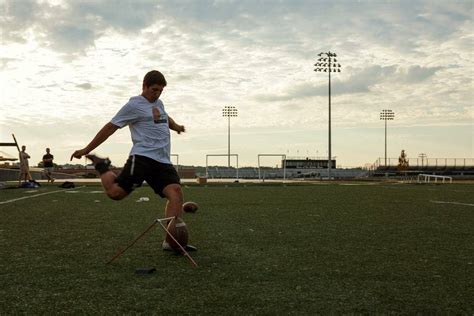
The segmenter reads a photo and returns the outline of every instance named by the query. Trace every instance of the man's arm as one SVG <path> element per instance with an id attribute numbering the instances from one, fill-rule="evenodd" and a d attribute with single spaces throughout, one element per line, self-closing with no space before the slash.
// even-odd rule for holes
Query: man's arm
<path id="1" fill-rule="evenodd" d="M 168 117 L 169 127 L 170 129 L 176 131 L 179 135 L 181 132 L 185 132 L 185 127 L 182 125 L 177 124 L 169 115 Z"/>
<path id="2" fill-rule="evenodd" d="M 93 139 L 85 148 L 78 150 L 75 151 L 71 156 L 70 161 L 74 158 L 80 159 L 83 155 L 85 155 L 89 153 L 96 148 L 112 135 L 119 127 L 109 122 L 109 123 L 105 124 L 103 127 L 97 134 Z"/>

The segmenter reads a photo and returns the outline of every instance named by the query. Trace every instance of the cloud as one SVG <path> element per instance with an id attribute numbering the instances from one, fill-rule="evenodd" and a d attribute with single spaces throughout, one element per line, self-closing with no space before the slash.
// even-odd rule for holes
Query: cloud
<path id="1" fill-rule="evenodd" d="M 21 43 L 30 40 L 31 34 L 35 34 L 33 39 L 39 42 L 45 47 L 49 47 L 56 51 L 74 55 L 81 54 L 86 48 L 93 47 L 96 40 L 105 34 L 108 29 L 120 33 L 135 34 L 156 21 L 152 18 L 155 14 L 156 1 L 150 0 L 124 1 L 67 1 L 62 5 L 52 5 L 46 2 L 39 3 L 33 0 L 5 0 L 4 9 L 0 16 L 0 21 L 2 42 L 16 42 Z"/>
<path id="2" fill-rule="evenodd" d="M 38 17 L 36 13 L 40 10 L 39 6 L 35 0 L 28 0 L 20 1 L 8 0 L 3 2 L 0 15 L 0 37 L 2 44 L 9 42 L 13 42 L 22 43 L 26 42 L 26 30 L 36 23 Z"/>
<path id="3" fill-rule="evenodd" d="M 424 67 L 417 65 L 404 68 L 395 66 L 385 66 L 376 65 L 361 69 L 350 69 L 351 74 L 346 80 L 340 80 L 336 77 L 339 73 L 332 76 L 332 95 L 343 95 L 370 92 L 373 86 L 383 84 L 414 84 L 422 82 L 434 75 L 439 70 L 443 69 L 443 67 Z M 328 92 L 328 82 L 317 85 L 313 83 L 303 83 L 290 88 L 282 93 L 266 94 L 257 94 L 253 96 L 254 100 L 261 102 L 286 101 L 291 100 L 304 99 L 310 97 L 327 96 Z M 328 77 L 325 72 L 320 74 Z"/>
<path id="4" fill-rule="evenodd" d="M 11 63 L 21 60 L 17 58 L 13 58 L 3 57 L 5 58 L 0 58 L 0 69 L 7 68 L 10 62 Z"/>
<path id="5" fill-rule="evenodd" d="M 64 24 L 64 22 L 58 25 L 54 26 L 54 29 L 50 29 L 48 39 L 48 45 L 57 51 L 72 53 L 81 53 L 83 49 L 93 44 L 95 39 L 97 35 L 97 32 L 93 30 L 88 28 L 69 24 Z"/>
<path id="6" fill-rule="evenodd" d="M 154 23 L 154 15 L 156 17 L 157 1 L 153 0 L 116 1 L 100 0 L 93 1 L 71 1 L 71 11 L 81 16 L 86 17 L 93 16 L 99 23 L 100 27 L 105 28 L 109 27 L 114 28 L 121 32 L 134 33 Z"/>
<path id="7" fill-rule="evenodd" d="M 424 1 L 392 3 L 381 2 L 313 1 L 292 1 L 258 2 L 252 0 L 238 1 L 219 1 L 209 0 L 180 2 L 167 0 L 158 2 L 154 0 L 116 1 L 101 0 L 91 1 L 86 0 L 66 1 L 56 6 L 46 1 L 22 0 L 4 0 L 4 9 L 0 17 L 2 33 L 2 41 L 25 42 L 32 33 L 41 44 L 54 50 L 74 56 L 89 48 L 93 48 L 96 40 L 104 36 L 110 31 L 129 36 L 136 36 L 148 27 L 156 23 L 161 24 L 163 33 L 169 30 L 167 24 L 171 22 L 183 32 L 190 35 L 186 40 L 198 42 L 202 35 L 213 34 L 220 38 L 238 42 L 242 45 L 257 45 L 263 47 L 272 47 L 289 51 L 294 54 L 307 55 L 310 49 L 317 49 L 313 43 L 317 43 L 324 48 L 336 38 L 359 39 L 372 45 L 378 45 L 382 41 L 386 47 L 399 50 L 414 51 L 420 46 L 419 38 L 435 39 L 439 38 L 448 39 L 466 21 L 471 20 L 472 5 L 468 3 L 445 4 L 431 1 Z M 307 40 L 305 33 L 312 34 L 313 40 Z"/>
<path id="8" fill-rule="evenodd" d="M 89 90 L 92 89 L 92 85 L 89 83 L 85 83 L 76 85 L 78 87 L 85 90 Z"/>
<path id="9" fill-rule="evenodd" d="M 400 69 L 398 73 L 398 78 L 400 82 L 409 83 L 419 83 L 424 81 L 432 76 L 439 70 L 443 69 L 445 67 L 422 67 L 418 65 L 414 65 L 404 69 Z"/>

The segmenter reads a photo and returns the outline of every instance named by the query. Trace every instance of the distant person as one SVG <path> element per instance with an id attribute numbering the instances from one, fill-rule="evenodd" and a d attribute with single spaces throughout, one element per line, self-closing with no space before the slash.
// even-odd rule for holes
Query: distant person
<path id="1" fill-rule="evenodd" d="M 54 157 L 50 152 L 50 148 L 46 148 L 46 153 L 47 154 L 43 155 L 42 161 L 43 159 L 43 168 L 44 168 L 43 172 L 45 177 L 47 178 L 47 182 L 50 183 L 48 182 L 54 183 L 55 179 L 52 176 L 52 172 L 54 168 L 54 166 L 53 161 Z"/>
<path id="2" fill-rule="evenodd" d="M 185 132 L 185 127 L 176 123 L 167 113 L 162 102 L 159 98 L 167 83 L 165 77 L 158 71 L 154 70 L 147 73 L 143 79 L 141 95 L 132 97 L 118 112 L 109 123 L 105 124 L 89 144 L 82 149 L 76 150 L 71 156 L 71 160 L 74 158 L 79 159 L 84 155 L 91 160 L 101 177 L 101 181 L 106 194 L 114 200 L 120 200 L 126 197 L 145 180 L 157 195 L 167 199 L 165 210 L 165 217 L 177 217 L 176 221 L 185 227 L 182 217 L 183 194 L 180 183 L 180 179 L 170 160 L 170 129 L 178 133 Z M 108 168 L 112 162 L 107 158 L 103 159 L 89 153 L 100 145 L 118 129 L 127 126 L 129 127 L 133 144 L 129 157 L 122 171 L 118 176 Z M 162 245 L 163 250 L 172 250 L 166 237 Z M 185 250 L 196 250 L 194 246 L 186 245 Z"/>
<path id="3" fill-rule="evenodd" d="M 23 145 L 19 154 L 20 166 L 19 164 L 20 169 L 19 182 L 21 183 L 22 181 L 27 182 L 31 180 L 32 180 L 29 169 L 29 163 L 28 159 L 32 158 L 26 153 L 26 147 L 27 146 Z"/>
<path id="4" fill-rule="evenodd" d="M 401 170 L 407 170 L 409 166 L 409 162 L 406 155 L 405 150 L 402 150 L 400 155 L 399 160 L 398 169 Z"/>

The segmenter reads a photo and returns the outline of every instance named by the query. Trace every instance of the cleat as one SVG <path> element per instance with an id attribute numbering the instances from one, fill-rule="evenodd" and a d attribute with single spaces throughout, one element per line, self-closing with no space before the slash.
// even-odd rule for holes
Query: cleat
<path id="1" fill-rule="evenodd" d="M 181 253 L 181 250 L 179 249 L 176 250 L 171 247 L 168 242 L 164 241 L 163 240 L 162 246 L 162 250 L 165 251 L 174 251 L 178 253 Z M 197 247 L 187 244 L 184 248 L 186 251 L 191 252 L 197 251 Z"/>
<path id="2" fill-rule="evenodd" d="M 89 155 L 85 155 L 87 159 L 91 160 L 94 166 L 96 166 L 99 164 L 103 164 L 108 167 L 109 165 L 110 167 L 111 162 L 109 158 L 101 158 L 93 154 L 87 154 Z"/>
<path id="3" fill-rule="evenodd" d="M 93 162 L 94 167 L 99 173 L 101 175 L 109 171 L 109 167 L 111 164 L 111 162 L 109 158 L 100 158 L 93 154 L 88 154 L 90 155 L 86 155 L 86 159 L 87 158 Z"/>
<path id="4" fill-rule="evenodd" d="M 162 246 L 162 250 L 165 251 L 174 251 L 166 240 L 164 242 L 163 240 Z"/>
<path id="5" fill-rule="evenodd" d="M 188 244 L 188 245 L 185 246 L 187 247 L 184 247 L 186 251 L 193 251 L 191 252 L 197 251 L 197 247 Z"/>

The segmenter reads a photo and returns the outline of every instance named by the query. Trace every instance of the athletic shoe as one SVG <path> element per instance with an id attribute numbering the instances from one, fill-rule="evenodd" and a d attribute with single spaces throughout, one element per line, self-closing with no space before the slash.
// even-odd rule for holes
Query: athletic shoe
<path id="1" fill-rule="evenodd" d="M 111 162 L 109 158 L 101 158 L 93 154 L 89 154 L 85 157 L 92 161 L 93 165 L 96 166 L 99 164 L 103 164 L 108 167 L 109 165 L 110 167 Z"/>
<path id="2" fill-rule="evenodd" d="M 162 250 L 165 251 L 174 251 L 176 250 L 172 248 L 166 240 L 162 242 Z M 187 244 L 184 248 L 187 251 L 197 251 L 197 247 Z M 179 250 L 178 251 L 179 253 Z"/>
<path id="3" fill-rule="evenodd" d="M 90 155 L 86 155 L 86 159 L 87 158 L 92 161 L 93 164 L 95 168 L 99 173 L 101 175 L 109 171 L 109 167 L 111 163 L 110 159 L 108 158 L 100 158 L 93 154 L 88 154 Z"/>
<path id="4" fill-rule="evenodd" d="M 173 247 L 172 249 L 168 242 L 167 243 L 165 239 L 162 244 L 162 250 L 167 251 L 173 251 Z"/>
<path id="5" fill-rule="evenodd" d="M 189 252 L 189 251 L 194 252 L 192 251 L 197 251 L 197 247 L 196 247 L 192 245 L 188 244 L 187 246 L 186 244 L 185 250 Z"/>

